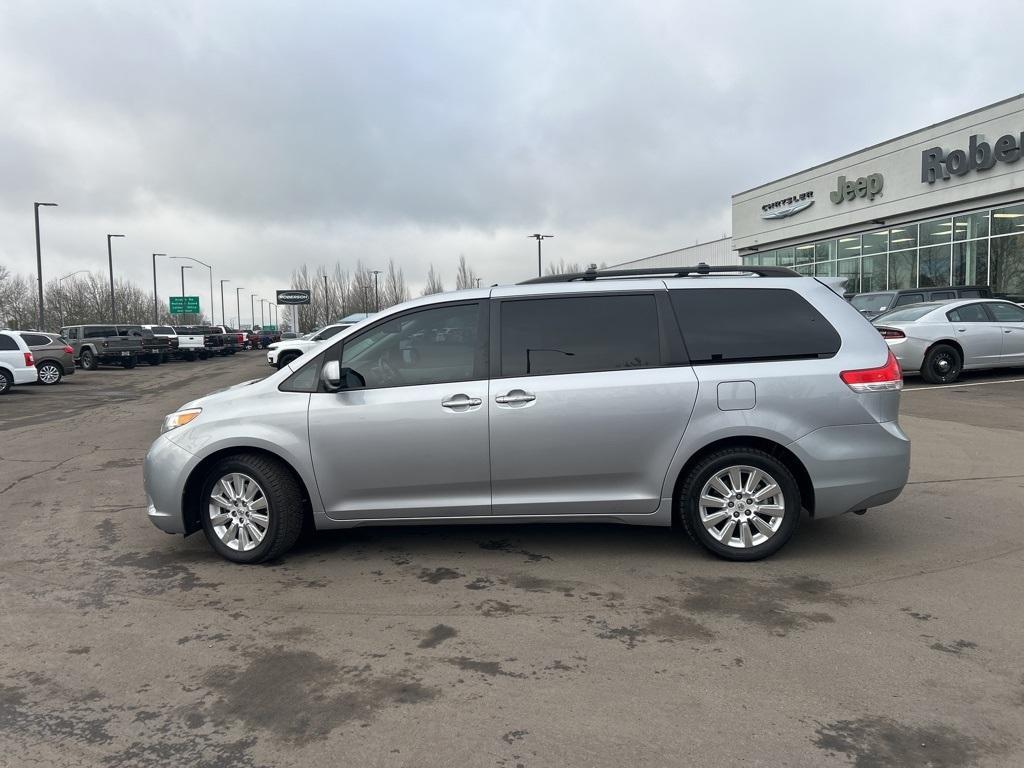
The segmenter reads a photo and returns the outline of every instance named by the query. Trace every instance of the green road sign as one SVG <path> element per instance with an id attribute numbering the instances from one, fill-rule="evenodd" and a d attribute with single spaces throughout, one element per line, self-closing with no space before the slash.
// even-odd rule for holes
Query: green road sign
<path id="1" fill-rule="evenodd" d="M 200 311 L 199 296 L 171 296 L 169 299 L 170 313 L 175 315 L 180 314 L 198 314 Z"/>

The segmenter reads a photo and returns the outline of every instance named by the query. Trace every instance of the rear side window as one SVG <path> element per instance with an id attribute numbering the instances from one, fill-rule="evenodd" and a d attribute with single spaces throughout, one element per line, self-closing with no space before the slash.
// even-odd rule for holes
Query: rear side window
<path id="1" fill-rule="evenodd" d="M 695 364 L 830 357 L 836 354 L 842 344 L 839 335 L 827 320 L 798 293 L 784 289 L 734 288 L 670 290 L 671 300 L 677 316 L 691 362 Z"/>
<path id="2" fill-rule="evenodd" d="M 987 293 L 979 289 L 965 289 L 960 291 L 960 296 L 963 298 L 974 298 L 981 297 Z"/>
<path id="3" fill-rule="evenodd" d="M 940 300 L 953 299 L 957 297 L 954 291 L 932 291 L 929 296 L 929 300 L 933 301 Z"/>
<path id="4" fill-rule="evenodd" d="M 970 323 L 975 322 L 991 322 L 982 304 L 971 304 L 954 309 L 947 313 L 947 318 L 952 322 Z"/>
<path id="5" fill-rule="evenodd" d="M 28 346 L 32 347 L 49 345 L 51 342 L 49 337 L 37 334 L 22 334 L 22 337 Z"/>
<path id="6" fill-rule="evenodd" d="M 923 293 L 914 293 L 910 294 L 904 294 L 899 296 L 896 300 L 894 306 L 898 307 L 918 303 L 924 302 L 925 298 Z"/>
<path id="7" fill-rule="evenodd" d="M 661 364 L 658 314 L 654 295 L 617 295 L 613 296 L 582 296 L 502 301 L 500 308 L 500 330 L 501 376 L 549 375 L 653 367 Z"/>
<path id="8" fill-rule="evenodd" d="M 117 334 L 115 328 L 111 326 L 89 326 L 84 328 L 84 338 L 100 338 L 116 336 Z"/>
<path id="9" fill-rule="evenodd" d="M 0 334 L 0 350 L 5 351 L 19 350 L 20 348 L 14 339 L 10 336 L 6 334 Z"/>

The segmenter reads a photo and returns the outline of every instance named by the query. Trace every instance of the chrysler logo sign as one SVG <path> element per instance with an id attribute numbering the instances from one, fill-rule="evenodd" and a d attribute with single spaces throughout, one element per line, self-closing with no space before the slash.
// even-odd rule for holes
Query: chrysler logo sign
<path id="1" fill-rule="evenodd" d="M 789 217 L 811 206 L 814 202 L 812 190 L 801 193 L 762 205 L 762 211 L 761 218 L 766 219 L 777 219 Z"/>
<path id="2" fill-rule="evenodd" d="M 279 290 L 276 292 L 277 304 L 282 305 L 305 305 L 310 304 L 311 296 L 309 290 Z"/>

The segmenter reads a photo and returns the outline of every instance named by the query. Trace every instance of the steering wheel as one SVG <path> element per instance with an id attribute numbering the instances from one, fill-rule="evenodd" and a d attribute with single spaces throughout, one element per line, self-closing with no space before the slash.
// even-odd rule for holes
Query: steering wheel
<path id="1" fill-rule="evenodd" d="M 376 363 L 371 370 L 375 378 L 384 386 L 394 386 L 402 383 L 402 379 L 401 375 L 390 362 L 390 353 L 385 353 L 378 357 Z"/>

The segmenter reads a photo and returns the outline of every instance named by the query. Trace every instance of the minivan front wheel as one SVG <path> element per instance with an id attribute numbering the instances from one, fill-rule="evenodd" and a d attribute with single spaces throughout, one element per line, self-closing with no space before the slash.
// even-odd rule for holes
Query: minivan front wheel
<path id="1" fill-rule="evenodd" d="M 681 493 L 679 515 L 689 536 L 719 557 L 736 561 L 751 561 L 769 556 L 782 547 L 794 533 L 799 522 L 801 511 L 801 500 L 798 484 L 787 467 L 771 455 L 757 449 L 731 448 L 711 454 L 700 461 L 688 474 Z"/>
<path id="2" fill-rule="evenodd" d="M 209 543 L 222 556 L 237 563 L 258 563 L 278 557 L 292 547 L 302 531 L 303 517 L 302 493 L 299 484 L 289 469 L 277 460 L 257 454 L 240 454 L 219 460 L 211 469 L 203 486 L 199 510 L 204 532 Z"/>

